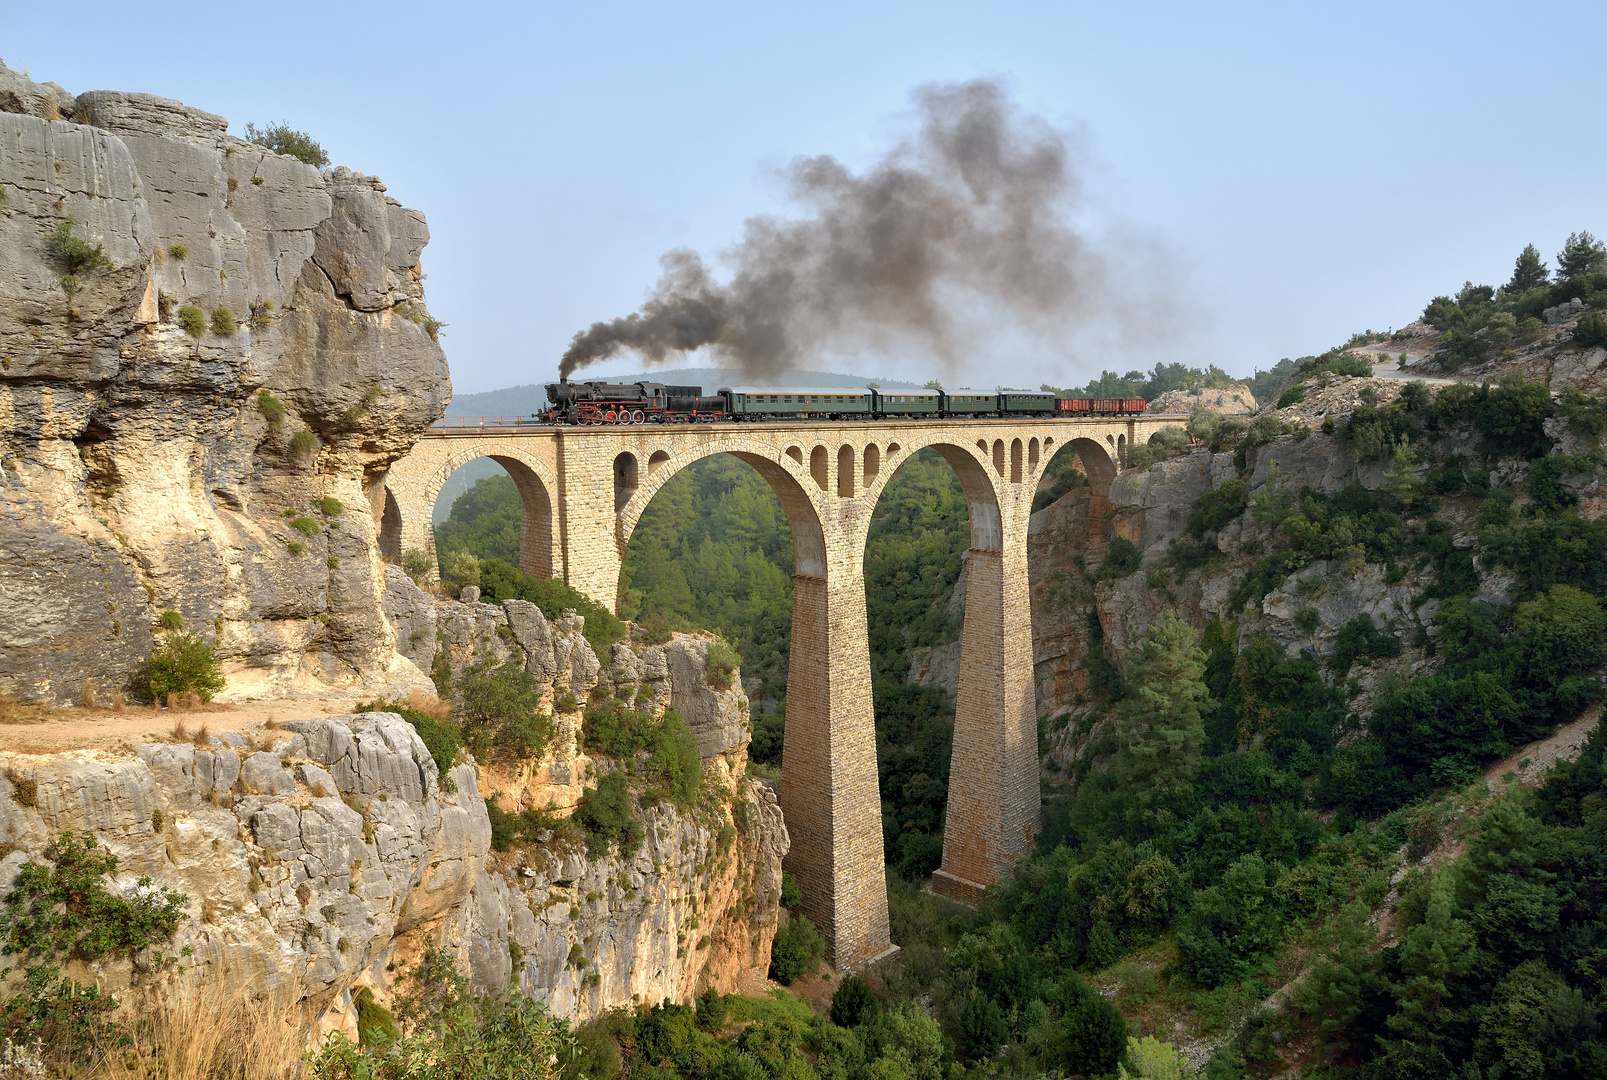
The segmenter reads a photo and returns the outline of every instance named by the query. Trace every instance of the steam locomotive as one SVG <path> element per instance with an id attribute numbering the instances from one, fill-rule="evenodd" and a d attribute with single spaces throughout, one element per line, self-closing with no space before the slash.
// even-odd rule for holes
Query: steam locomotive
<path id="1" fill-rule="evenodd" d="M 714 395 L 705 395 L 701 386 L 678 386 L 640 380 L 634 383 L 562 382 L 546 385 L 549 408 L 536 416 L 549 423 L 586 425 L 607 424 L 750 422 L 800 419 L 843 420 L 998 417 L 1107 416 L 1142 414 L 1148 406 L 1144 399 L 1066 399 L 1049 392 L 1009 390 L 957 390 L 744 386 L 719 389 Z"/>

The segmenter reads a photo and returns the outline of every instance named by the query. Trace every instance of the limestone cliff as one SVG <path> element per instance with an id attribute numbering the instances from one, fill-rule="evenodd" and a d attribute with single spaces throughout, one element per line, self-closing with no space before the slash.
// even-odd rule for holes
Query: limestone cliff
<path id="1" fill-rule="evenodd" d="M 745 778 L 748 704 L 740 691 L 709 685 L 704 672 L 705 641 L 681 636 L 661 647 L 616 646 L 606 670 L 596 661 L 577 616 L 548 620 L 530 603 L 462 604 L 428 598 L 400 577 L 389 604 L 429 615 L 441 632 L 437 648 L 463 648 L 471 638 L 484 655 L 522 657 L 547 699 L 606 691 L 625 679 L 692 717 L 707 782 L 702 802 L 690 812 L 663 805 L 642 810 L 647 839 L 633 856 L 600 856 L 540 843 L 494 852 L 485 794 L 509 808 L 572 805 L 590 764 L 576 749 L 576 708 L 554 752 L 513 779 L 464 755 L 455 763 L 437 763 L 410 723 L 386 711 L 340 716 L 133 748 L 46 756 L 0 754 L 0 895 L 9 890 L 19 868 L 64 830 L 86 830 L 120 860 L 117 887 L 131 892 L 140 876 L 189 896 L 188 915 L 169 951 L 193 950 L 184 962 L 203 976 L 327 1008 L 326 1024 L 351 1025 L 350 989 L 366 984 L 387 1000 L 399 968 L 418 955 L 426 936 L 446 947 L 481 990 L 517 983 L 565 1015 L 585 1017 L 633 1001 L 685 1000 L 706 984 L 733 990 L 739 976 L 766 971 L 777 918 L 786 831 L 770 788 Z M 112 993 L 140 989 L 145 956 L 134 965 L 107 963 L 71 973 L 99 979 Z"/>
<path id="2" fill-rule="evenodd" d="M 1240 650 L 1262 637 L 1296 655 L 1307 649 L 1319 657 L 1332 655 L 1340 629 L 1363 613 L 1402 644 L 1400 654 L 1351 668 L 1344 680 L 1351 707 L 1365 714 L 1376 688 L 1392 677 L 1408 677 L 1434 665 L 1435 568 L 1426 557 L 1404 558 L 1391 569 L 1380 563 L 1321 559 L 1305 564 L 1239 610 L 1232 596 L 1256 561 L 1274 546 L 1285 511 L 1305 488 L 1332 497 L 1353 482 L 1374 491 L 1386 483 L 1383 462 L 1360 463 L 1332 435 L 1298 426 L 1293 433 L 1235 453 L 1212 453 L 1202 447 L 1147 469 L 1123 470 L 1110 485 L 1108 513 L 1097 506 L 1099 495 L 1086 488 L 1074 490 L 1033 517 L 1029 540 L 1036 682 L 1040 712 L 1053 716 L 1050 761 L 1063 766 L 1077 756 L 1088 732 L 1066 721 L 1087 714 L 1092 704 L 1089 682 L 1096 656 L 1121 664 L 1140 646 L 1157 620 L 1171 610 L 1200 630 L 1215 618 L 1234 632 Z M 1479 500 L 1467 495 L 1439 497 L 1432 517 L 1444 526 L 1454 549 L 1470 553 L 1480 600 L 1507 603 L 1513 579 L 1509 568 L 1484 564 L 1474 552 Z M 1217 550 L 1197 566 L 1175 560 L 1173 542 L 1190 542 L 1186 524 L 1198 499 L 1230 482 L 1243 483 L 1246 508 L 1212 536 Z M 1607 486 L 1592 474 L 1569 478 L 1584 515 L 1598 518 L 1607 512 Z M 1491 483 L 1525 496 L 1529 463 L 1507 457 L 1497 467 Z M 1109 565 L 1106 553 L 1117 536 L 1132 542 L 1138 555 L 1137 569 Z M 1447 433 L 1441 452 L 1472 458 L 1478 445 L 1476 432 Z M 1560 453 L 1578 452 L 1565 420 L 1547 420 L 1546 429 Z M 1375 398 L 1386 401 L 1399 386 L 1386 383 Z M 1342 380 L 1346 385 L 1384 380 Z"/>
<path id="3" fill-rule="evenodd" d="M 109 696 L 150 651 L 152 619 L 171 608 L 218 643 L 233 696 L 294 692 L 299 686 L 406 686 L 422 679 L 397 657 L 390 625 L 379 610 L 383 587 L 370 502 L 384 471 L 442 411 L 450 395 L 447 366 L 423 301 L 420 253 L 430 236 L 422 215 L 389 198 L 381 181 L 344 168 L 320 170 L 229 135 L 224 118 L 151 95 L 95 91 L 73 96 L 50 84 L 36 84 L 0 66 L 0 624 L 0 694 L 49 701 L 76 698 L 87 679 Z M 104 253 L 106 265 L 73 269 L 55 236 L 61 231 Z"/>

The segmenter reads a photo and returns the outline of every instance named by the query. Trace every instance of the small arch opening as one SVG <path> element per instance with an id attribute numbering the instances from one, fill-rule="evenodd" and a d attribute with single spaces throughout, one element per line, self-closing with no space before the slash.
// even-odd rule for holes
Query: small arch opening
<path id="1" fill-rule="evenodd" d="M 827 490 L 829 485 L 829 453 L 823 445 L 818 445 L 812 449 L 810 456 L 810 469 L 811 475 L 820 490 Z"/>
<path id="2" fill-rule="evenodd" d="M 992 452 L 994 466 L 996 474 L 1003 476 L 1005 468 L 1005 446 L 1002 439 L 996 439 L 994 442 Z"/>
<path id="3" fill-rule="evenodd" d="M 854 449 L 851 445 L 843 444 L 838 451 L 837 492 L 839 497 L 848 498 L 853 497 L 855 493 Z"/>
<path id="4" fill-rule="evenodd" d="M 1028 463 L 1029 469 L 1036 469 L 1040 459 L 1040 446 L 1039 439 L 1035 437 L 1029 441 L 1028 448 Z"/>
<path id="5" fill-rule="evenodd" d="M 669 460 L 670 455 L 667 451 L 661 450 L 657 450 L 652 453 L 649 459 L 648 466 L 648 470 L 649 476 L 652 476 L 660 466 Z"/>
<path id="6" fill-rule="evenodd" d="M 378 531 L 377 544 L 382 560 L 387 563 L 400 565 L 402 554 L 402 519 L 399 507 L 393 495 L 387 487 L 384 491 L 383 509 Z"/>
<path id="7" fill-rule="evenodd" d="M 901 448 L 900 444 L 894 442 L 889 444 L 887 450 L 888 456 L 898 453 Z"/>
<path id="8" fill-rule="evenodd" d="M 1023 442 L 1017 438 L 1012 441 L 1010 452 L 1010 477 L 1011 483 L 1020 483 L 1022 479 L 1023 457 Z"/>
<path id="9" fill-rule="evenodd" d="M 1119 435 L 1116 443 L 1117 451 L 1116 456 L 1119 467 L 1128 465 L 1126 452 L 1127 446 L 1127 441 L 1125 435 Z"/>
<path id="10" fill-rule="evenodd" d="M 871 444 L 866 447 L 864 452 L 863 473 L 864 482 L 867 486 L 879 475 L 881 455 L 879 449 L 875 444 Z"/>
<path id="11" fill-rule="evenodd" d="M 987 453 L 988 447 L 986 441 L 979 439 L 976 444 L 979 450 L 984 453 Z"/>
<path id="12" fill-rule="evenodd" d="M 615 511 L 619 512 L 626 506 L 638 486 L 638 465 L 636 455 L 627 451 L 616 456 L 613 467 L 615 500 Z"/>
<path id="13" fill-rule="evenodd" d="M 802 449 L 798 446 L 791 446 L 786 449 L 785 453 L 801 466 L 803 462 Z"/>

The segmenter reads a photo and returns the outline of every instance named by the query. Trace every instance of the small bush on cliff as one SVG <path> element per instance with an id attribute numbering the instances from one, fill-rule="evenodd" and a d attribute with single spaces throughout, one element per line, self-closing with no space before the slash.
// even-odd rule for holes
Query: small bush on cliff
<path id="1" fill-rule="evenodd" d="M 176 313 L 177 322 L 184 333 L 193 338 L 200 339 L 207 331 L 207 320 L 205 314 L 196 306 L 187 304 L 179 307 Z"/>
<path id="2" fill-rule="evenodd" d="M 5 915 L 0 954 L 25 958 L 21 991 L 5 1001 L 0 1014 L 0 1039 L 24 1046 L 35 1043 L 61 1075 L 71 1075 L 100 1041 L 114 1042 L 107 1015 L 118 1007 L 115 1000 L 69 978 L 59 978 L 62 960 L 88 961 L 127 958 L 170 940 L 184 918 L 188 898 L 179 893 L 154 889 L 148 876 L 139 878 L 131 894 L 108 888 L 104 879 L 116 873 L 118 857 L 98 849 L 94 834 L 65 832 L 44 850 L 45 862 L 24 862 L 2 904 Z M 151 958 L 158 969 L 174 960 L 156 951 Z"/>
<path id="3" fill-rule="evenodd" d="M 779 929 L 774 936 L 769 976 L 784 985 L 790 985 L 800 977 L 815 972 L 824 954 L 824 940 L 808 918 L 802 915 L 794 915 L 789 918 L 788 925 Z"/>
<path id="4" fill-rule="evenodd" d="M 316 535 L 320 530 L 316 521 L 307 517 L 299 516 L 292 519 L 289 523 L 290 527 L 308 536 Z"/>
<path id="5" fill-rule="evenodd" d="M 633 814 L 633 808 L 624 773 L 616 771 L 603 776 L 596 787 L 585 791 L 575 811 L 574 818 L 586 831 L 588 853 L 593 859 L 608 855 L 610 844 L 618 843 L 621 856 L 631 858 L 640 846 L 644 834 L 643 827 Z"/>
<path id="6" fill-rule="evenodd" d="M 155 649 L 136 675 L 134 681 L 136 692 L 154 701 L 164 701 L 169 694 L 195 693 L 204 701 L 210 701 L 213 694 L 227 685 L 213 647 L 192 631 L 171 634 Z"/>
<path id="7" fill-rule="evenodd" d="M 734 648 L 722 639 L 717 638 L 709 643 L 706 655 L 705 673 L 709 682 L 721 688 L 729 688 L 741 662 L 740 656 Z"/>
<path id="8" fill-rule="evenodd" d="M 459 709 L 465 740 L 473 753 L 484 761 L 497 758 L 539 761 L 546 753 L 556 732 L 551 718 L 540 710 L 541 690 L 534 677 L 525 670 L 521 661 L 511 660 L 494 666 L 483 659 L 470 666 L 460 678 L 457 688 L 462 703 Z"/>
<path id="9" fill-rule="evenodd" d="M 315 500 L 314 505 L 318 511 L 328 517 L 338 517 L 343 513 L 344 505 L 340 500 L 330 496 L 323 496 Z"/>
<path id="10" fill-rule="evenodd" d="M 309 428 L 301 428 L 292 436 L 289 447 L 292 456 L 299 459 L 303 459 L 313 456 L 318 450 L 320 446 L 318 437 Z"/>
<path id="11" fill-rule="evenodd" d="M 409 548 L 402 553 L 400 565 L 403 570 L 415 583 L 421 581 L 428 573 L 432 565 L 429 555 L 421 549 L 415 548 Z"/>
<path id="12" fill-rule="evenodd" d="M 225 305 L 218 305 L 212 313 L 211 324 L 212 333 L 219 336 L 231 336 L 238 330 L 238 322 L 235 315 L 231 309 Z"/>
<path id="13" fill-rule="evenodd" d="M 256 399 L 256 405 L 259 412 L 265 419 L 270 430 L 276 431 L 280 429 L 287 414 L 287 409 L 284 403 L 266 391 L 262 391 Z"/>
<path id="14" fill-rule="evenodd" d="M 305 132 L 292 129 L 285 121 L 260 128 L 249 122 L 246 127 L 247 139 L 276 153 L 290 156 L 316 168 L 322 168 L 328 165 L 330 160 L 323 148 Z"/>
<path id="15" fill-rule="evenodd" d="M 65 265 L 67 275 L 73 277 L 97 270 L 111 270 L 113 265 L 100 244 L 92 245 L 72 233 L 77 221 L 69 214 L 47 238 L 46 243 L 49 248 Z"/>
<path id="16" fill-rule="evenodd" d="M 180 243 L 174 243 L 168 247 L 167 251 L 170 256 L 177 260 L 183 261 L 187 258 L 188 250 L 187 245 Z"/>

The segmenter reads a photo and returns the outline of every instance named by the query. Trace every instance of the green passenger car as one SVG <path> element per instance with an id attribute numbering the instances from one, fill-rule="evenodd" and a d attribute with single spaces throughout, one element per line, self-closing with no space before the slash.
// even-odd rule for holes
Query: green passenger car
<path id="1" fill-rule="evenodd" d="M 941 392 L 934 390 L 897 389 L 889 391 L 876 391 L 876 410 L 880 415 L 900 417 L 937 415 L 941 410 Z"/>
<path id="2" fill-rule="evenodd" d="M 1002 412 L 1010 414 L 1035 414 L 1052 415 L 1055 410 L 1056 394 L 1050 392 L 1022 391 L 1005 389 L 997 394 Z"/>
<path id="3" fill-rule="evenodd" d="M 800 388 L 746 386 L 721 389 L 720 393 L 729 399 L 733 419 L 759 420 L 768 418 L 785 419 L 813 416 L 840 416 L 869 415 L 872 411 L 871 392 L 863 389 L 843 388 Z"/>
<path id="4" fill-rule="evenodd" d="M 950 415 L 981 414 L 997 413 L 999 408 L 999 397 L 995 391 L 962 388 L 944 392 L 945 412 Z"/>

